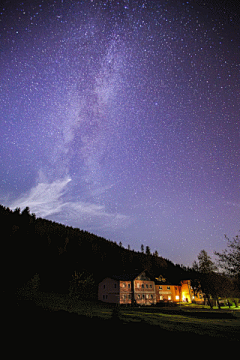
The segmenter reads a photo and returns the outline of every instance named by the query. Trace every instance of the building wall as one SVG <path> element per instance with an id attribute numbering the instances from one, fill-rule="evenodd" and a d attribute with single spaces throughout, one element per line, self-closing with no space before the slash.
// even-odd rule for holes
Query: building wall
<path id="1" fill-rule="evenodd" d="M 185 280 L 181 282 L 182 286 L 181 287 L 181 301 L 185 301 L 191 303 L 192 301 L 193 291 L 191 291 L 191 285 L 190 280 Z"/>
<path id="2" fill-rule="evenodd" d="M 147 305 L 156 304 L 156 300 L 155 285 L 154 281 L 148 280 L 150 281 L 144 280 L 134 280 L 134 290 L 135 300 L 137 304 L 142 305 Z"/>
<path id="3" fill-rule="evenodd" d="M 131 304 L 132 302 L 132 286 L 131 281 L 121 281 L 119 282 L 120 288 L 120 304 Z"/>
<path id="4" fill-rule="evenodd" d="M 166 284 L 162 285 L 155 285 L 156 293 L 156 298 L 157 302 L 164 301 L 166 301 L 179 302 L 180 294 L 180 286 L 174 285 L 169 285 Z"/>
<path id="5" fill-rule="evenodd" d="M 111 279 L 112 278 L 106 278 L 101 282 L 99 283 L 98 292 L 98 300 L 99 300 L 110 303 L 119 303 L 119 298 L 120 292 L 119 281 Z"/>

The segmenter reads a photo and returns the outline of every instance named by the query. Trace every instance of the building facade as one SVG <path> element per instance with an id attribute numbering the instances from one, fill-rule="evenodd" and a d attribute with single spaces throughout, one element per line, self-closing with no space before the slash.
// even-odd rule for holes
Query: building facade
<path id="1" fill-rule="evenodd" d="M 204 301 L 202 292 L 194 295 L 190 280 L 183 280 L 180 285 L 173 285 L 160 275 L 159 277 L 154 279 L 149 275 L 147 271 L 144 271 L 140 273 L 117 275 L 105 278 L 102 282 L 99 283 L 98 292 L 98 300 L 105 302 L 111 303 L 131 305 L 137 304 L 140 305 L 149 305 L 164 302 L 172 302 L 176 303 L 181 302 L 186 302 L 190 303 L 194 302 L 201 303 Z"/>
<path id="2" fill-rule="evenodd" d="M 117 276 L 113 276 L 105 278 L 99 285 L 98 292 L 98 299 L 105 302 L 123 304 L 129 305 L 132 304 L 147 305 L 156 304 L 155 284 L 153 280 L 146 271 L 139 273 L 129 274 L 125 274 Z"/>

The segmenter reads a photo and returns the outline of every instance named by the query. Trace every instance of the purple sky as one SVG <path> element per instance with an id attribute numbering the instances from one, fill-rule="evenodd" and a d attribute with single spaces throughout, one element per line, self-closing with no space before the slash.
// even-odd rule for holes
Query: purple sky
<path id="1" fill-rule="evenodd" d="M 83 229 L 138 250 L 142 244 L 175 263 L 191 265 L 203 248 L 212 256 L 214 251 L 220 251 L 226 248 L 224 233 L 233 238 L 240 230 L 240 193 L 239 189 L 240 141 L 239 121 L 240 99 L 240 24 L 239 9 L 218 6 L 214 2 L 154 1 L 57 1 L 11 2 L 0 7 L 0 200 L 3 205 L 22 209 L 27 206 L 38 216 Z"/>

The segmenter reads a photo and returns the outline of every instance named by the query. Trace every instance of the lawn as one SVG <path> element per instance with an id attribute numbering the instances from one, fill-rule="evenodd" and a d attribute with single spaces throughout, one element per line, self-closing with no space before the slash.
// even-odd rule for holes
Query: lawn
<path id="1" fill-rule="evenodd" d="M 162 308 L 154 307 L 118 307 L 117 310 L 117 317 L 120 325 L 124 325 L 124 328 L 139 324 L 146 326 L 151 330 L 184 335 L 192 334 L 205 336 L 212 338 L 224 339 L 230 341 L 240 341 L 240 313 L 239 309 L 233 308 L 229 310 L 229 308 L 220 310 L 216 309 L 211 310 L 205 307 L 190 304 L 192 305 L 177 307 L 166 307 Z M 98 319 L 101 321 L 106 320 L 107 324 L 112 318 L 113 311 L 116 307 L 114 304 L 107 304 L 95 301 L 87 301 L 73 300 L 66 295 L 51 293 L 44 293 L 40 292 L 34 295 L 25 295 L 26 298 L 30 298 L 37 306 L 51 311 L 56 313 L 60 310 L 80 315 L 79 319 L 86 318 L 94 322 Z M 221 318 L 229 315 L 233 318 Z M 211 318 L 217 316 L 220 318 Z"/>

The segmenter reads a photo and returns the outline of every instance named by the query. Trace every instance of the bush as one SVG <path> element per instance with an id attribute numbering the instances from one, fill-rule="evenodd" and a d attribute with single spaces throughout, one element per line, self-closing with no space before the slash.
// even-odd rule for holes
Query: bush
<path id="1" fill-rule="evenodd" d="M 234 298 L 233 300 L 232 298 L 233 304 L 234 302 L 236 309 L 239 305 L 239 299 L 238 298 Z"/>
<path id="2" fill-rule="evenodd" d="M 94 287 L 95 283 L 91 274 L 89 275 L 84 273 L 77 272 L 75 271 L 70 282 L 69 287 L 69 296 L 72 297 L 79 299 L 93 299 L 94 295 Z"/>

